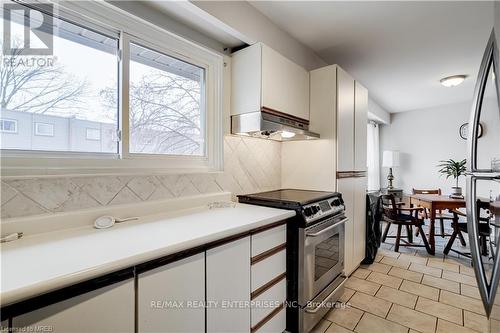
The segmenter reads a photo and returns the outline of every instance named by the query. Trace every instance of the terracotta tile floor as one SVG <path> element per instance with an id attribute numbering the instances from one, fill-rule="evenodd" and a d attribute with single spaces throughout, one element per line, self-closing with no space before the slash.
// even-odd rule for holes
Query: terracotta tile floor
<path id="1" fill-rule="evenodd" d="M 331 310 L 313 330 L 314 333 L 356 332 L 361 333 L 386 333 L 399 332 L 414 333 L 418 332 L 427 333 L 466 333 L 489 332 L 489 324 L 484 314 L 472 267 L 469 259 L 452 252 L 446 257 L 442 252 L 449 238 L 436 236 L 436 256 L 429 256 L 424 248 L 400 247 L 400 253 L 393 252 L 394 239 L 387 239 L 387 243 L 383 243 L 373 264 L 369 265 L 362 265 L 354 272 L 346 283 L 346 290 L 340 301 L 346 302 L 346 306 Z M 492 314 L 492 333 L 500 332 L 500 294 Z M 466 253 L 467 248 L 461 246 L 458 240 L 454 247 Z M 467 235 L 464 235 L 468 243 Z"/>

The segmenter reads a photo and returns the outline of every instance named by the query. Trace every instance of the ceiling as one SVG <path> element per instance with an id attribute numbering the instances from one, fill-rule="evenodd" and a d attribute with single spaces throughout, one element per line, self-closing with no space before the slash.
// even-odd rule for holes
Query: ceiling
<path id="1" fill-rule="evenodd" d="M 369 89 L 371 98 L 390 112 L 401 112 L 472 100 L 474 85 L 484 49 L 493 25 L 493 2 L 384 2 L 369 1 L 365 2 L 306 1 L 251 1 L 252 5 L 282 29 L 298 40 L 312 49 L 329 64 L 338 64 Z M 443 87 L 439 82 L 442 77 L 464 73 L 469 76 L 462 85 L 452 88 Z"/>

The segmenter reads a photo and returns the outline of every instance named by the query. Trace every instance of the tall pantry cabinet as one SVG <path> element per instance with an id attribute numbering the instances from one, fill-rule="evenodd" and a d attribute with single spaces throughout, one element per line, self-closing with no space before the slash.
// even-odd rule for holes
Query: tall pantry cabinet
<path id="1" fill-rule="evenodd" d="M 297 188 L 341 192 L 346 205 L 346 214 L 349 220 L 345 227 L 345 246 L 344 271 L 346 275 L 350 275 L 359 265 L 365 256 L 366 218 L 366 191 L 367 187 L 366 168 L 368 90 L 337 65 L 331 65 L 310 72 L 310 130 L 320 133 L 320 140 L 307 141 L 283 142 L 282 147 L 282 188 Z"/>

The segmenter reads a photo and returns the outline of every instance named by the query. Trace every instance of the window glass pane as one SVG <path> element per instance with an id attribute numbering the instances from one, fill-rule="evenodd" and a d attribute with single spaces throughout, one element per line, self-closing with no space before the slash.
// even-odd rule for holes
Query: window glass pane
<path id="1" fill-rule="evenodd" d="M 53 124 L 39 123 L 35 123 L 35 135 L 48 136 L 53 136 L 54 134 L 54 126 Z"/>
<path id="2" fill-rule="evenodd" d="M 53 32 L 50 28 L 44 30 L 49 37 L 53 37 L 53 55 L 32 55 L 16 53 L 10 56 L 4 56 L 0 70 L 2 79 L 0 83 L 1 117 L 17 120 L 17 131 L 15 135 L 2 131 L 0 148 L 7 149 L 90 152 L 119 153 L 116 138 L 118 123 L 117 90 L 118 84 L 118 61 L 116 55 L 118 47 L 118 36 L 110 37 L 53 17 Z M 17 10 L 11 12 L 10 24 L 11 28 L 10 44 L 18 48 L 25 47 L 23 18 L 29 11 Z M 102 140 L 97 142 L 87 140 L 85 131 L 88 127 L 101 129 Z M 44 45 L 33 32 L 29 41 L 39 47 Z M 45 14 L 31 12 L 30 19 L 41 20 Z M 0 29 L 3 29 L 5 13 L 3 13 Z"/>
<path id="3" fill-rule="evenodd" d="M 100 140 L 101 138 L 101 130 L 99 129 L 91 128 L 87 128 L 86 131 L 86 136 L 87 140 Z"/>
<path id="4" fill-rule="evenodd" d="M 17 131 L 17 122 L 16 120 L 6 119 L 1 119 L 0 122 L 0 130 L 1 132 L 10 133 L 16 133 Z"/>
<path id="5" fill-rule="evenodd" d="M 205 152 L 205 130 L 204 69 L 166 55 L 132 43 L 130 49 L 131 56 L 130 67 L 130 142 L 129 152 L 138 153 L 203 156 Z"/>

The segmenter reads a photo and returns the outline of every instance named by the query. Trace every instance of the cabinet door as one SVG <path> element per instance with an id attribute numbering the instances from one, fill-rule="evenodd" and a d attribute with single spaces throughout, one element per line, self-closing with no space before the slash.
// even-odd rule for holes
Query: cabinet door
<path id="1" fill-rule="evenodd" d="M 354 187 L 354 178 L 345 178 L 343 179 L 338 179 L 338 190 L 342 195 L 345 204 L 346 210 L 346 216 L 349 220 L 345 225 L 345 237 L 344 260 L 344 273 L 349 276 L 356 268 L 357 266 L 355 262 L 353 249 L 354 249 L 353 243 L 354 241 L 354 219 L 355 221 L 354 212 L 355 208 Z"/>
<path id="2" fill-rule="evenodd" d="M 115 332 L 134 332 L 135 308 L 135 296 L 133 279 L 131 279 L 105 287 L 96 290 L 13 318 L 13 327 L 19 328 L 20 331 L 32 332 L 37 332 L 44 327 L 50 329 L 51 332 L 61 333 L 78 332 L 94 332 L 98 333 Z"/>
<path id="3" fill-rule="evenodd" d="M 207 332 L 221 333 L 222 332 L 250 332 L 250 308 L 246 306 L 241 306 L 241 302 L 250 302 L 250 259 L 251 255 L 250 248 L 250 236 L 239 240 L 217 247 L 206 252 L 206 296 L 208 305 L 207 312 Z"/>
<path id="4" fill-rule="evenodd" d="M 366 201 L 367 177 L 362 177 L 353 179 L 354 185 L 354 198 L 353 243 L 353 256 L 355 265 L 359 265 L 365 257 L 366 237 Z"/>
<path id="5" fill-rule="evenodd" d="M 306 70 L 270 48 L 262 44 L 262 106 L 292 115 L 299 118 L 309 120 L 309 74 Z"/>
<path id="6" fill-rule="evenodd" d="M 337 70 L 337 148 L 337 171 L 350 171 L 354 170 L 354 79 L 348 75 L 345 71 L 338 67 Z"/>
<path id="7" fill-rule="evenodd" d="M 205 310 L 202 304 L 205 299 L 205 253 L 201 253 L 141 274 L 138 278 L 138 324 L 139 332 L 203 332 L 205 328 Z"/>
<path id="8" fill-rule="evenodd" d="M 362 171 L 367 170 L 367 129 L 368 97 L 368 90 L 356 81 L 355 86 L 355 119 L 354 136 L 355 152 L 354 169 L 357 171 Z"/>
<path id="9" fill-rule="evenodd" d="M 232 54 L 231 67 L 231 92 L 230 97 L 231 111 L 231 115 L 235 115 L 252 112 L 260 111 L 261 105 L 261 86 L 262 82 L 261 73 L 262 64 L 261 59 L 262 53 L 261 44 L 255 44 Z"/>

